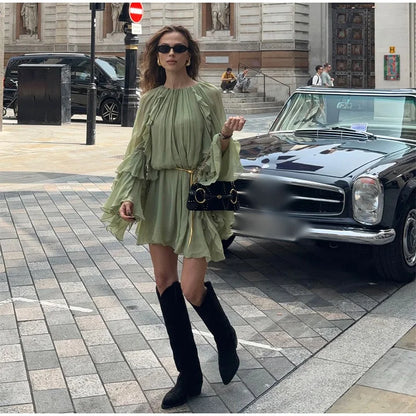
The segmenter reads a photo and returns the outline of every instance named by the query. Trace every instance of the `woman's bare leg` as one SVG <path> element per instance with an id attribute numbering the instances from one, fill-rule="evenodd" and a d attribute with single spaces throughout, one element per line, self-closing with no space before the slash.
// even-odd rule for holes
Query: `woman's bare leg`
<path id="1" fill-rule="evenodd" d="M 178 280 L 177 262 L 178 258 L 171 247 L 154 244 L 149 244 L 149 248 L 153 265 L 157 288 L 160 295 L 164 292 L 164 290 L 170 286 Z"/>
<path id="2" fill-rule="evenodd" d="M 205 258 L 184 258 L 183 263 L 183 267 L 181 277 L 181 284 L 183 293 L 185 297 L 192 305 L 199 306 L 202 302 L 206 293 L 206 289 L 204 284 L 204 280 L 207 268 L 207 262 Z"/>

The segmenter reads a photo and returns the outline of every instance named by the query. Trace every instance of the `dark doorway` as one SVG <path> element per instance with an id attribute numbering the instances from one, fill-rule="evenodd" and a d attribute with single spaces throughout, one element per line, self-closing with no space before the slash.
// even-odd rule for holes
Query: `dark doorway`
<path id="1" fill-rule="evenodd" d="M 375 84 L 374 63 L 374 3 L 362 4 L 355 3 L 351 4 L 332 4 L 332 26 L 333 34 L 332 57 L 332 74 L 336 80 L 334 82 L 336 87 L 356 88 L 374 88 Z"/>

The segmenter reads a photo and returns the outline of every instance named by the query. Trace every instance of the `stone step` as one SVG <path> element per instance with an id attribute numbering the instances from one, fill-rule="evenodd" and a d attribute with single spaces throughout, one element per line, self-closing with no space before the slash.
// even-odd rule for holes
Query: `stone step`
<path id="1" fill-rule="evenodd" d="M 234 88 L 232 93 L 229 92 L 225 93 L 220 89 L 218 90 L 221 91 L 224 95 L 225 96 L 231 95 L 236 96 L 243 96 L 248 94 L 253 95 L 263 96 L 263 94 L 262 92 L 257 90 L 258 89 L 249 89 L 247 93 L 240 92 L 240 91 L 235 88 Z"/>
<path id="2" fill-rule="evenodd" d="M 245 102 L 245 103 L 254 102 L 265 102 L 263 98 L 264 97 L 256 96 L 251 96 L 247 94 L 245 96 L 241 97 L 237 97 L 231 96 L 223 97 L 223 103 Z M 271 97 L 266 97 L 266 102 L 274 102 L 275 100 Z"/>
<path id="3" fill-rule="evenodd" d="M 253 108 L 276 107 L 281 107 L 281 104 L 280 104 L 276 102 L 251 102 L 247 103 L 241 102 L 225 102 L 227 103 L 223 103 L 225 108 L 229 107 L 242 108 L 248 107 Z"/>
<path id="4" fill-rule="evenodd" d="M 263 93 L 254 91 L 250 91 L 246 93 L 242 93 L 235 91 L 233 92 L 235 93 L 222 93 L 223 98 L 237 98 L 252 97 L 256 97 L 263 98 Z"/>
<path id="5" fill-rule="evenodd" d="M 266 101 L 264 98 L 263 93 L 252 90 L 247 93 L 241 93 L 237 91 L 233 93 L 223 93 L 222 98 L 225 110 L 227 114 L 239 114 L 244 115 L 266 113 L 278 113 L 282 107 L 283 103 L 277 103 L 273 97 L 266 97 Z"/>
<path id="6" fill-rule="evenodd" d="M 268 105 L 265 102 L 263 107 L 252 107 L 248 106 L 242 107 L 235 107 L 233 106 L 225 107 L 225 110 L 226 114 L 233 115 L 231 114 L 238 115 L 260 114 L 263 113 L 274 113 L 277 115 L 280 110 L 281 110 L 282 106 L 277 104 L 275 105 Z"/>

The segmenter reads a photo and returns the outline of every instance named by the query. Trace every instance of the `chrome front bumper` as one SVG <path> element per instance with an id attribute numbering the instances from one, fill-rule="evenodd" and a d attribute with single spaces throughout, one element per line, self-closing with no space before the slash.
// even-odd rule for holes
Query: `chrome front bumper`
<path id="1" fill-rule="evenodd" d="M 373 231 L 353 228 L 349 228 L 329 229 L 313 227 L 307 227 L 301 238 L 305 239 L 326 240 L 340 242 L 344 242 L 360 244 L 379 245 L 388 244 L 394 240 L 396 234 L 394 229 L 390 229 Z"/>
<path id="2" fill-rule="evenodd" d="M 334 226 L 319 226 L 301 222 L 297 219 L 273 214 L 244 211 L 244 214 L 240 211 L 235 214 L 235 223 L 233 227 L 234 234 L 244 236 L 269 239 L 283 241 L 296 241 L 304 239 L 321 240 L 372 245 L 382 245 L 390 243 L 395 239 L 396 233 L 394 229 L 372 230 L 352 227 Z"/>

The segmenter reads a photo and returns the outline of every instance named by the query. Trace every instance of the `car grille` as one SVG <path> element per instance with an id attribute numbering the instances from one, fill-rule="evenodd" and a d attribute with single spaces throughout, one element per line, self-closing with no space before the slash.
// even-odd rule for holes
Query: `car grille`
<path id="1" fill-rule="evenodd" d="M 292 213 L 297 214 L 320 215 L 324 216 L 339 215 L 344 211 L 345 197 L 344 191 L 338 187 L 315 182 L 296 179 L 257 174 L 245 174 L 240 176 L 236 183 L 239 194 L 240 204 L 243 207 L 260 210 Z"/>

